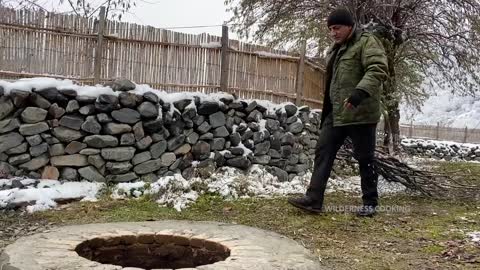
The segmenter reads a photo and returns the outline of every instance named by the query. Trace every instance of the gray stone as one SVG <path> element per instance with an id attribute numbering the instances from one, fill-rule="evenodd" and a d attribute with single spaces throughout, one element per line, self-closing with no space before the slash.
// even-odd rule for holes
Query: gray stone
<path id="1" fill-rule="evenodd" d="M 288 126 L 289 125 L 298 121 L 298 117 L 294 116 L 287 118 L 285 122 Z"/>
<path id="2" fill-rule="evenodd" d="M 242 136 L 242 141 L 244 141 L 248 140 L 253 137 L 254 133 L 252 130 L 248 129 L 247 129 Z"/>
<path id="3" fill-rule="evenodd" d="M 65 149 L 65 152 L 70 155 L 78 153 L 83 149 L 87 148 L 87 144 L 76 141 L 73 141 L 69 143 Z"/>
<path id="4" fill-rule="evenodd" d="M 265 124 L 266 129 L 272 133 L 280 129 L 280 122 L 277 120 L 271 119 L 267 119 L 266 122 L 266 126 Z"/>
<path id="5" fill-rule="evenodd" d="M 310 159 L 309 158 L 305 153 L 300 153 L 299 158 L 299 162 L 303 164 L 304 164 L 308 163 Z"/>
<path id="6" fill-rule="evenodd" d="M 5 97 L 7 96 L 4 96 L 0 97 L 0 120 L 2 120 L 7 117 L 10 113 L 14 111 L 14 105 L 10 99 L 11 98 Z"/>
<path id="7" fill-rule="evenodd" d="M 192 100 L 190 99 L 184 99 L 176 101 L 173 103 L 175 108 L 176 108 L 181 112 L 183 112 L 186 107 L 192 103 Z"/>
<path id="8" fill-rule="evenodd" d="M 70 100 L 68 103 L 67 107 L 66 108 L 66 113 L 72 113 L 78 111 L 80 108 L 79 104 L 77 100 Z"/>
<path id="9" fill-rule="evenodd" d="M 6 133 L 14 130 L 20 127 L 20 121 L 16 118 L 10 118 L 2 121 L 0 121 L 0 134 L 2 133 Z"/>
<path id="10" fill-rule="evenodd" d="M 153 141 L 151 137 L 149 136 L 147 136 L 137 142 L 136 145 L 136 147 L 140 150 L 144 150 L 148 148 L 152 143 Z"/>
<path id="11" fill-rule="evenodd" d="M 196 115 L 198 116 L 195 116 L 192 120 L 195 126 L 197 127 L 201 125 L 205 120 L 205 117 L 201 115 Z"/>
<path id="12" fill-rule="evenodd" d="M 130 162 L 107 162 L 106 164 L 106 168 L 110 173 L 115 174 L 123 174 L 128 173 L 133 166 Z"/>
<path id="13" fill-rule="evenodd" d="M 284 108 L 286 112 L 288 118 L 289 117 L 294 116 L 297 112 L 297 107 L 295 105 L 291 104 L 286 104 Z"/>
<path id="14" fill-rule="evenodd" d="M 299 158 L 298 155 L 294 154 L 292 154 L 288 159 L 288 164 L 291 165 L 295 165 L 299 162 Z"/>
<path id="15" fill-rule="evenodd" d="M 206 101 L 204 101 L 199 105 L 197 109 L 197 113 L 201 115 L 210 115 L 219 111 L 219 106 L 218 102 Z"/>
<path id="16" fill-rule="evenodd" d="M 79 103 L 84 104 L 92 104 L 96 101 L 97 97 L 92 96 L 80 95 L 81 96 L 76 96 L 76 98 L 75 98 Z"/>
<path id="17" fill-rule="evenodd" d="M 203 141 L 199 141 L 198 143 L 193 146 L 192 151 L 193 157 L 197 160 L 203 160 L 209 158 L 210 154 L 210 151 L 211 147 L 209 143 Z"/>
<path id="18" fill-rule="evenodd" d="M 16 168 L 9 164 L 5 162 L 0 162 L 0 167 L 1 177 L 4 178 L 8 178 L 8 177 L 13 175 L 16 171 L 19 171 Z"/>
<path id="19" fill-rule="evenodd" d="M 8 155 L 10 155 L 21 154 L 26 152 L 28 148 L 28 144 L 25 142 L 17 146 L 9 149 L 4 152 Z"/>
<path id="20" fill-rule="evenodd" d="M 40 95 L 36 93 L 31 93 L 29 97 L 31 103 L 32 103 L 37 107 L 39 107 L 43 109 L 48 109 L 51 105 L 50 101 L 49 101 Z"/>
<path id="21" fill-rule="evenodd" d="M 36 107 L 27 107 L 22 113 L 21 115 L 22 121 L 26 123 L 31 124 L 37 123 L 42 121 L 45 120 L 48 112 L 46 110 Z"/>
<path id="22" fill-rule="evenodd" d="M 199 138 L 199 140 L 213 140 L 214 136 L 212 133 L 206 133 L 202 135 Z"/>
<path id="23" fill-rule="evenodd" d="M 228 159 L 226 162 L 228 166 L 234 167 L 242 169 L 247 169 L 251 166 L 251 162 L 250 161 L 247 157 L 241 156 L 240 157 L 236 157 L 231 159 Z"/>
<path id="24" fill-rule="evenodd" d="M 225 138 L 229 136 L 230 134 L 226 128 L 225 126 L 221 126 L 221 127 L 216 128 L 213 133 L 214 137 L 217 138 L 222 137 L 220 138 Z"/>
<path id="25" fill-rule="evenodd" d="M 288 131 L 294 134 L 297 134 L 303 131 L 304 126 L 303 125 L 301 122 L 296 122 L 294 123 L 290 125 L 289 124 Z"/>
<path id="26" fill-rule="evenodd" d="M 50 145 L 60 143 L 60 141 L 56 138 L 51 135 L 52 134 L 43 133 L 41 134 L 40 134 L 44 141 L 48 143 Z"/>
<path id="27" fill-rule="evenodd" d="M 241 135 L 237 132 L 235 132 L 231 134 L 229 138 L 230 138 L 230 141 L 232 146 L 238 146 L 240 144 L 241 140 Z"/>
<path id="28" fill-rule="evenodd" d="M 256 156 L 266 155 L 270 149 L 270 141 L 266 141 L 255 145 L 254 154 Z"/>
<path id="29" fill-rule="evenodd" d="M 245 151 L 244 148 L 240 147 L 233 147 L 228 150 L 232 153 L 230 154 L 237 155 L 243 155 Z"/>
<path id="30" fill-rule="evenodd" d="M 266 137 L 267 138 L 270 136 L 265 136 L 265 134 L 266 133 L 258 131 L 260 132 L 254 132 L 253 137 L 254 144 L 255 143 L 259 143 L 264 141 Z"/>
<path id="31" fill-rule="evenodd" d="M 144 102 L 138 107 L 138 111 L 142 117 L 147 118 L 154 118 L 158 117 L 159 113 L 158 107 L 152 103 L 147 101 L 145 102 Z"/>
<path id="32" fill-rule="evenodd" d="M 31 156 L 30 155 L 25 153 L 26 154 L 16 155 L 18 156 L 13 156 L 8 159 L 8 163 L 13 166 L 14 166 L 25 163 L 31 160 Z"/>
<path id="33" fill-rule="evenodd" d="M 143 94 L 143 98 L 146 100 L 151 102 L 155 104 L 159 103 L 159 98 L 155 93 L 151 92 L 147 92 Z"/>
<path id="34" fill-rule="evenodd" d="M 199 134 L 204 134 L 208 132 L 211 128 L 211 126 L 207 123 L 209 122 L 204 122 L 196 129 L 201 133 Z"/>
<path id="35" fill-rule="evenodd" d="M 60 179 L 70 181 L 78 181 L 79 179 L 78 171 L 76 169 L 68 167 L 66 167 L 61 170 L 61 172 Z"/>
<path id="36" fill-rule="evenodd" d="M 92 156 L 88 156 L 87 160 L 89 164 L 90 164 L 97 168 L 98 169 L 102 168 L 105 164 L 106 163 L 104 159 L 99 155 L 90 155 Z"/>
<path id="37" fill-rule="evenodd" d="M 9 156 L 8 155 L 4 153 L 0 153 L 0 161 L 4 161 L 3 162 L 8 160 Z"/>
<path id="38" fill-rule="evenodd" d="M 106 134 L 113 135 L 121 134 L 131 132 L 132 129 L 131 126 L 130 126 L 126 124 L 108 123 L 104 126 L 104 131 Z"/>
<path id="39" fill-rule="evenodd" d="M 216 112 L 216 113 L 209 115 L 209 121 L 212 128 L 216 128 L 222 126 L 224 126 L 226 123 L 226 118 L 224 113 L 222 112 Z"/>
<path id="40" fill-rule="evenodd" d="M 86 116 L 91 115 L 93 115 L 95 112 L 95 105 L 91 104 L 87 104 L 89 105 L 82 106 L 79 110 L 79 113 Z"/>
<path id="41" fill-rule="evenodd" d="M 99 134 L 102 128 L 102 126 L 97 121 L 95 117 L 93 116 L 88 116 L 85 122 L 81 125 L 81 129 L 89 133 L 95 134 Z"/>
<path id="42" fill-rule="evenodd" d="M 211 151 L 216 151 L 216 150 L 220 151 L 224 149 L 225 143 L 226 142 L 224 138 L 214 138 L 211 143 Z"/>
<path id="43" fill-rule="evenodd" d="M 79 169 L 78 171 L 81 177 L 87 180 L 93 181 L 96 182 L 105 182 L 105 179 L 102 174 L 100 174 L 98 170 L 94 167 L 93 166 L 89 166 Z"/>
<path id="44" fill-rule="evenodd" d="M 0 136 L 0 153 L 2 153 L 12 148 L 19 146 L 24 140 L 23 135 L 22 137 L 19 133 L 13 132 L 12 133 L 8 133 Z"/>
<path id="45" fill-rule="evenodd" d="M 263 119 L 262 113 L 258 112 L 260 111 L 255 110 L 253 111 L 248 115 L 246 120 L 249 122 L 261 122 L 259 121 Z"/>
<path id="46" fill-rule="evenodd" d="M 135 108 L 137 104 L 137 99 L 136 94 L 123 92 L 119 94 L 119 100 L 120 104 L 124 107 L 131 108 Z"/>
<path id="47" fill-rule="evenodd" d="M 174 153 L 168 152 L 162 155 L 160 159 L 161 159 L 161 165 L 164 167 L 168 167 L 174 163 L 176 159 L 176 155 Z"/>
<path id="48" fill-rule="evenodd" d="M 108 135 L 93 135 L 85 137 L 84 142 L 90 147 L 99 148 L 110 147 L 114 147 L 118 146 L 118 140 L 116 137 Z"/>
<path id="49" fill-rule="evenodd" d="M 136 144 L 135 143 L 135 137 L 133 133 L 124 133 L 126 134 L 122 134 L 120 141 L 120 145 L 124 146 L 128 146 Z"/>
<path id="50" fill-rule="evenodd" d="M 269 164 L 269 163 L 271 159 L 271 157 L 267 155 L 264 155 L 260 156 L 254 156 L 253 159 L 253 163 L 265 165 Z"/>
<path id="51" fill-rule="evenodd" d="M 132 124 L 134 124 L 140 121 L 140 113 L 135 110 L 128 108 L 121 108 L 123 109 L 113 111 L 111 115 L 112 115 L 113 119 L 121 123 Z"/>
<path id="52" fill-rule="evenodd" d="M 199 135 L 195 132 L 190 133 L 192 134 L 187 135 L 186 140 L 186 142 L 193 145 L 194 144 L 198 141 L 199 137 Z"/>
<path id="53" fill-rule="evenodd" d="M 28 103 L 31 92 L 27 91 L 19 90 L 14 89 L 16 90 L 11 90 L 10 95 L 13 101 L 13 103 L 17 108 L 21 108 L 26 107 L 27 103 Z"/>
<path id="54" fill-rule="evenodd" d="M 49 159 L 47 155 L 41 155 L 41 156 L 34 158 L 27 162 L 20 165 L 19 166 L 20 169 L 24 169 L 30 171 L 34 171 L 39 169 L 45 166 L 49 163 Z"/>
<path id="55" fill-rule="evenodd" d="M 112 85 L 110 85 L 113 91 L 118 91 L 125 92 L 133 90 L 136 88 L 136 85 L 132 82 L 130 80 L 123 78 L 119 78 L 121 79 L 117 79 L 110 84 Z"/>
<path id="56" fill-rule="evenodd" d="M 143 127 L 146 133 L 150 134 L 159 132 L 163 130 L 163 123 L 162 119 L 157 119 L 153 120 L 144 122 Z"/>
<path id="57" fill-rule="evenodd" d="M 50 146 L 46 143 L 42 143 L 42 144 L 37 145 L 30 148 L 30 153 L 32 157 L 36 157 L 41 155 L 47 152 L 49 147 Z"/>
<path id="58" fill-rule="evenodd" d="M 145 137 L 145 133 L 143 127 L 143 123 L 141 122 L 137 122 L 133 127 L 133 131 L 135 138 L 135 140 L 139 141 Z"/>
<path id="59" fill-rule="evenodd" d="M 287 172 L 279 168 L 275 167 L 267 167 L 267 171 L 274 176 L 277 177 L 278 181 L 281 182 L 285 182 L 289 181 L 289 176 Z"/>
<path id="60" fill-rule="evenodd" d="M 151 146 L 150 149 L 151 154 L 152 158 L 156 159 L 160 157 L 166 150 L 168 145 L 166 141 L 159 141 Z"/>
<path id="61" fill-rule="evenodd" d="M 101 150 L 101 154 L 102 156 L 105 160 L 122 161 L 127 161 L 132 159 L 135 153 L 136 149 L 133 147 L 119 147 L 115 148 L 105 148 Z"/>
<path id="62" fill-rule="evenodd" d="M 87 166 L 88 164 L 87 156 L 78 154 L 73 154 L 75 155 L 69 155 L 57 156 L 51 157 L 50 162 L 52 166 L 59 167 L 80 167 Z"/>
<path id="63" fill-rule="evenodd" d="M 84 148 L 86 149 L 82 149 L 79 153 L 80 154 L 89 156 L 90 155 L 95 155 L 100 154 L 101 151 L 99 149 L 91 148 Z"/>
<path id="64" fill-rule="evenodd" d="M 83 137 L 84 136 L 83 132 L 76 130 L 71 129 L 63 127 L 55 127 L 53 131 L 53 135 L 62 142 L 67 142 L 67 143 L 72 141 L 77 140 Z"/>
<path id="65" fill-rule="evenodd" d="M 289 158 L 293 153 L 293 147 L 289 145 L 286 145 L 281 147 L 281 152 L 282 158 Z"/>
<path id="66" fill-rule="evenodd" d="M 103 124 L 112 122 L 113 121 L 111 117 L 105 113 L 99 113 L 101 114 L 97 114 L 97 118 L 98 122 Z"/>
<path id="67" fill-rule="evenodd" d="M 135 166 L 134 168 L 134 172 L 137 174 L 142 174 L 140 175 L 146 174 L 159 170 L 162 166 L 162 164 L 161 159 L 156 159 L 154 160 L 150 160 Z"/>
<path id="68" fill-rule="evenodd" d="M 175 150 L 174 153 L 179 156 L 184 155 L 189 152 L 191 151 L 191 147 L 190 144 L 185 144 Z"/>
<path id="69" fill-rule="evenodd" d="M 169 151 L 173 151 L 180 147 L 184 143 L 185 139 L 185 135 L 180 135 L 173 138 L 168 141 L 168 149 Z"/>
<path id="70" fill-rule="evenodd" d="M 107 175 L 106 177 L 106 181 L 109 182 L 119 183 L 126 182 L 130 182 L 138 179 L 139 177 L 133 172 L 131 172 L 129 173 L 117 175 Z"/>
<path id="71" fill-rule="evenodd" d="M 38 145 L 42 142 L 42 138 L 41 136 L 37 134 L 38 135 L 29 136 L 25 138 L 26 140 L 30 146 L 34 146 Z"/>
<path id="72" fill-rule="evenodd" d="M 57 119 L 63 116 L 65 113 L 66 112 L 65 109 L 59 106 L 57 105 L 59 104 L 54 103 L 49 109 L 49 115 L 55 119 Z"/>
<path id="73" fill-rule="evenodd" d="M 68 115 L 66 115 L 62 117 L 59 122 L 60 125 L 68 128 L 76 130 L 80 130 L 82 125 L 84 122 L 84 118 L 80 116 Z"/>
<path id="74" fill-rule="evenodd" d="M 182 161 L 182 159 L 180 158 L 178 159 L 171 165 L 170 165 L 169 169 L 173 171 L 177 170 L 179 167 Z"/>
<path id="75" fill-rule="evenodd" d="M 274 149 L 270 149 L 268 153 L 268 155 L 272 157 L 273 158 L 281 158 L 281 154 L 276 150 Z"/>
<path id="76" fill-rule="evenodd" d="M 132 164 L 135 165 L 136 165 L 140 164 L 144 162 L 152 159 L 152 156 L 150 152 L 148 151 L 144 151 L 146 152 L 139 153 L 134 156 L 132 160 Z"/>
<path id="77" fill-rule="evenodd" d="M 256 101 L 252 101 L 245 109 L 246 112 L 248 113 L 252 112 L 255 108 L 257 108 L 258 103 Z"/>
<path id="78" fill-rule="evenodd" d="M 284 137 L 281 137 L 281 145 L 291 145 L 293 146 L 295 142 L 295 137 L 292 133 L 288 132 L 287 133 L 282 136 Z"/>

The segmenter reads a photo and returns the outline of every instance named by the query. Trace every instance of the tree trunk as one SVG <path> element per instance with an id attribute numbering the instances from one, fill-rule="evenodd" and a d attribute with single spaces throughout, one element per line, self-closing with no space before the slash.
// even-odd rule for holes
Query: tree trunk
<path id="1" fill-rule="evenodd" d="M 400 147 L 400 126 L 399 124 L 400 118 L 399 101 L 397 92 L 397 87 L 395 78 L 396 74 L 395 70 L 394 59 L 396 52 L 396 47 L 391 45 L 391 41 L 386 44 L 384 43 L 388 59 L 389 77 L 384 85 L 384 93 L 383 98 L 384 108 L 386 111 L 385 124 L 384 131 L 385 129 L 384 145 L 389 151 L 394 153 L 398 151 Z"/>

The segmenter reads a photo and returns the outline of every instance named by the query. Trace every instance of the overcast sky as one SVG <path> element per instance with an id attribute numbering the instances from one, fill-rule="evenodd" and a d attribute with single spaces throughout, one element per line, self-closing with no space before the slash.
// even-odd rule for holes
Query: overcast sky
<path id="1" fill-rule="evenodd" d="M 126 14 L 123 20 L 140 24 L 150 25 L 156 27 L 166 28 L 171 27 L 196 26 L 213 25 L 220 25 L 225 21 L 230 20 L 231 14 L 226 11 L 226 7 L 223 0 L 147 0 L 137 2 L 137 7 L 133 7 L 130 11 L 130 14 Z M 175 31 L 190 33 L 201 33 L 205 32 L 221 36 L 221 26 L 215 27 L 199 28 L 171 29 Z M 233 33 L 229 34 L 234 37 Z"/>

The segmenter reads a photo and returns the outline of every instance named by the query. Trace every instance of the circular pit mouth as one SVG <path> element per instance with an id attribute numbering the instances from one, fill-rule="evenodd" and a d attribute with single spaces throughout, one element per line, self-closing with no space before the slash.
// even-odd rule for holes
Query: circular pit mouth
<path id="1" fill-rule="evenodd" d="M 78 255 L 89 260 L 105 264 L 116 265 L 124 267 L 133 267 L 147 269 L 170 269 L 193 268 L 199 266 L 212 264 L 216 262 L 223 261 L 230 256 L 230 249 L 216 242 L 197 238 L 190 238 L 174 235 L 128 235 L 115 237 L 101 238 L 94 238 L 83 242 L 78 245 L 75 250 Z"/>

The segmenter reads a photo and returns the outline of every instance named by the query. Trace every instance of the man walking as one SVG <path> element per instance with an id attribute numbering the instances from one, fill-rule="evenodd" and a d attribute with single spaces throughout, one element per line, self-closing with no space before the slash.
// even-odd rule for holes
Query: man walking
<path id="1" fill-rule="evenodd" d="M 289 198 L 289 203 L 296 207 L 315 213 L 321 212 L 323 204 L 325 191 L 337 152 L 347 137 L 351 138 L 354 148 L 354 156 L 359 162 L 363 205 L 357 214 L 361 216 L 373 216 L 378 202 L 377 182 L 378 177 L 373 168 L 376 139 L 376 126 L 380 118 L 380 96 L 383 83 L 387 76 L 387 60 L 384 48 L 378 39 L 372 34 L 357 29 L 352 16 L 348 10 L 340 8 L 333 11 L 327 19 L 327 24 L 334 42 L 333 46 L 330 50 L 327 58 L 326 83 L 322 114 L 321 130 L 316 148 L 313 172 L 309 187 L 305 196 L 298 198 Z"/>

